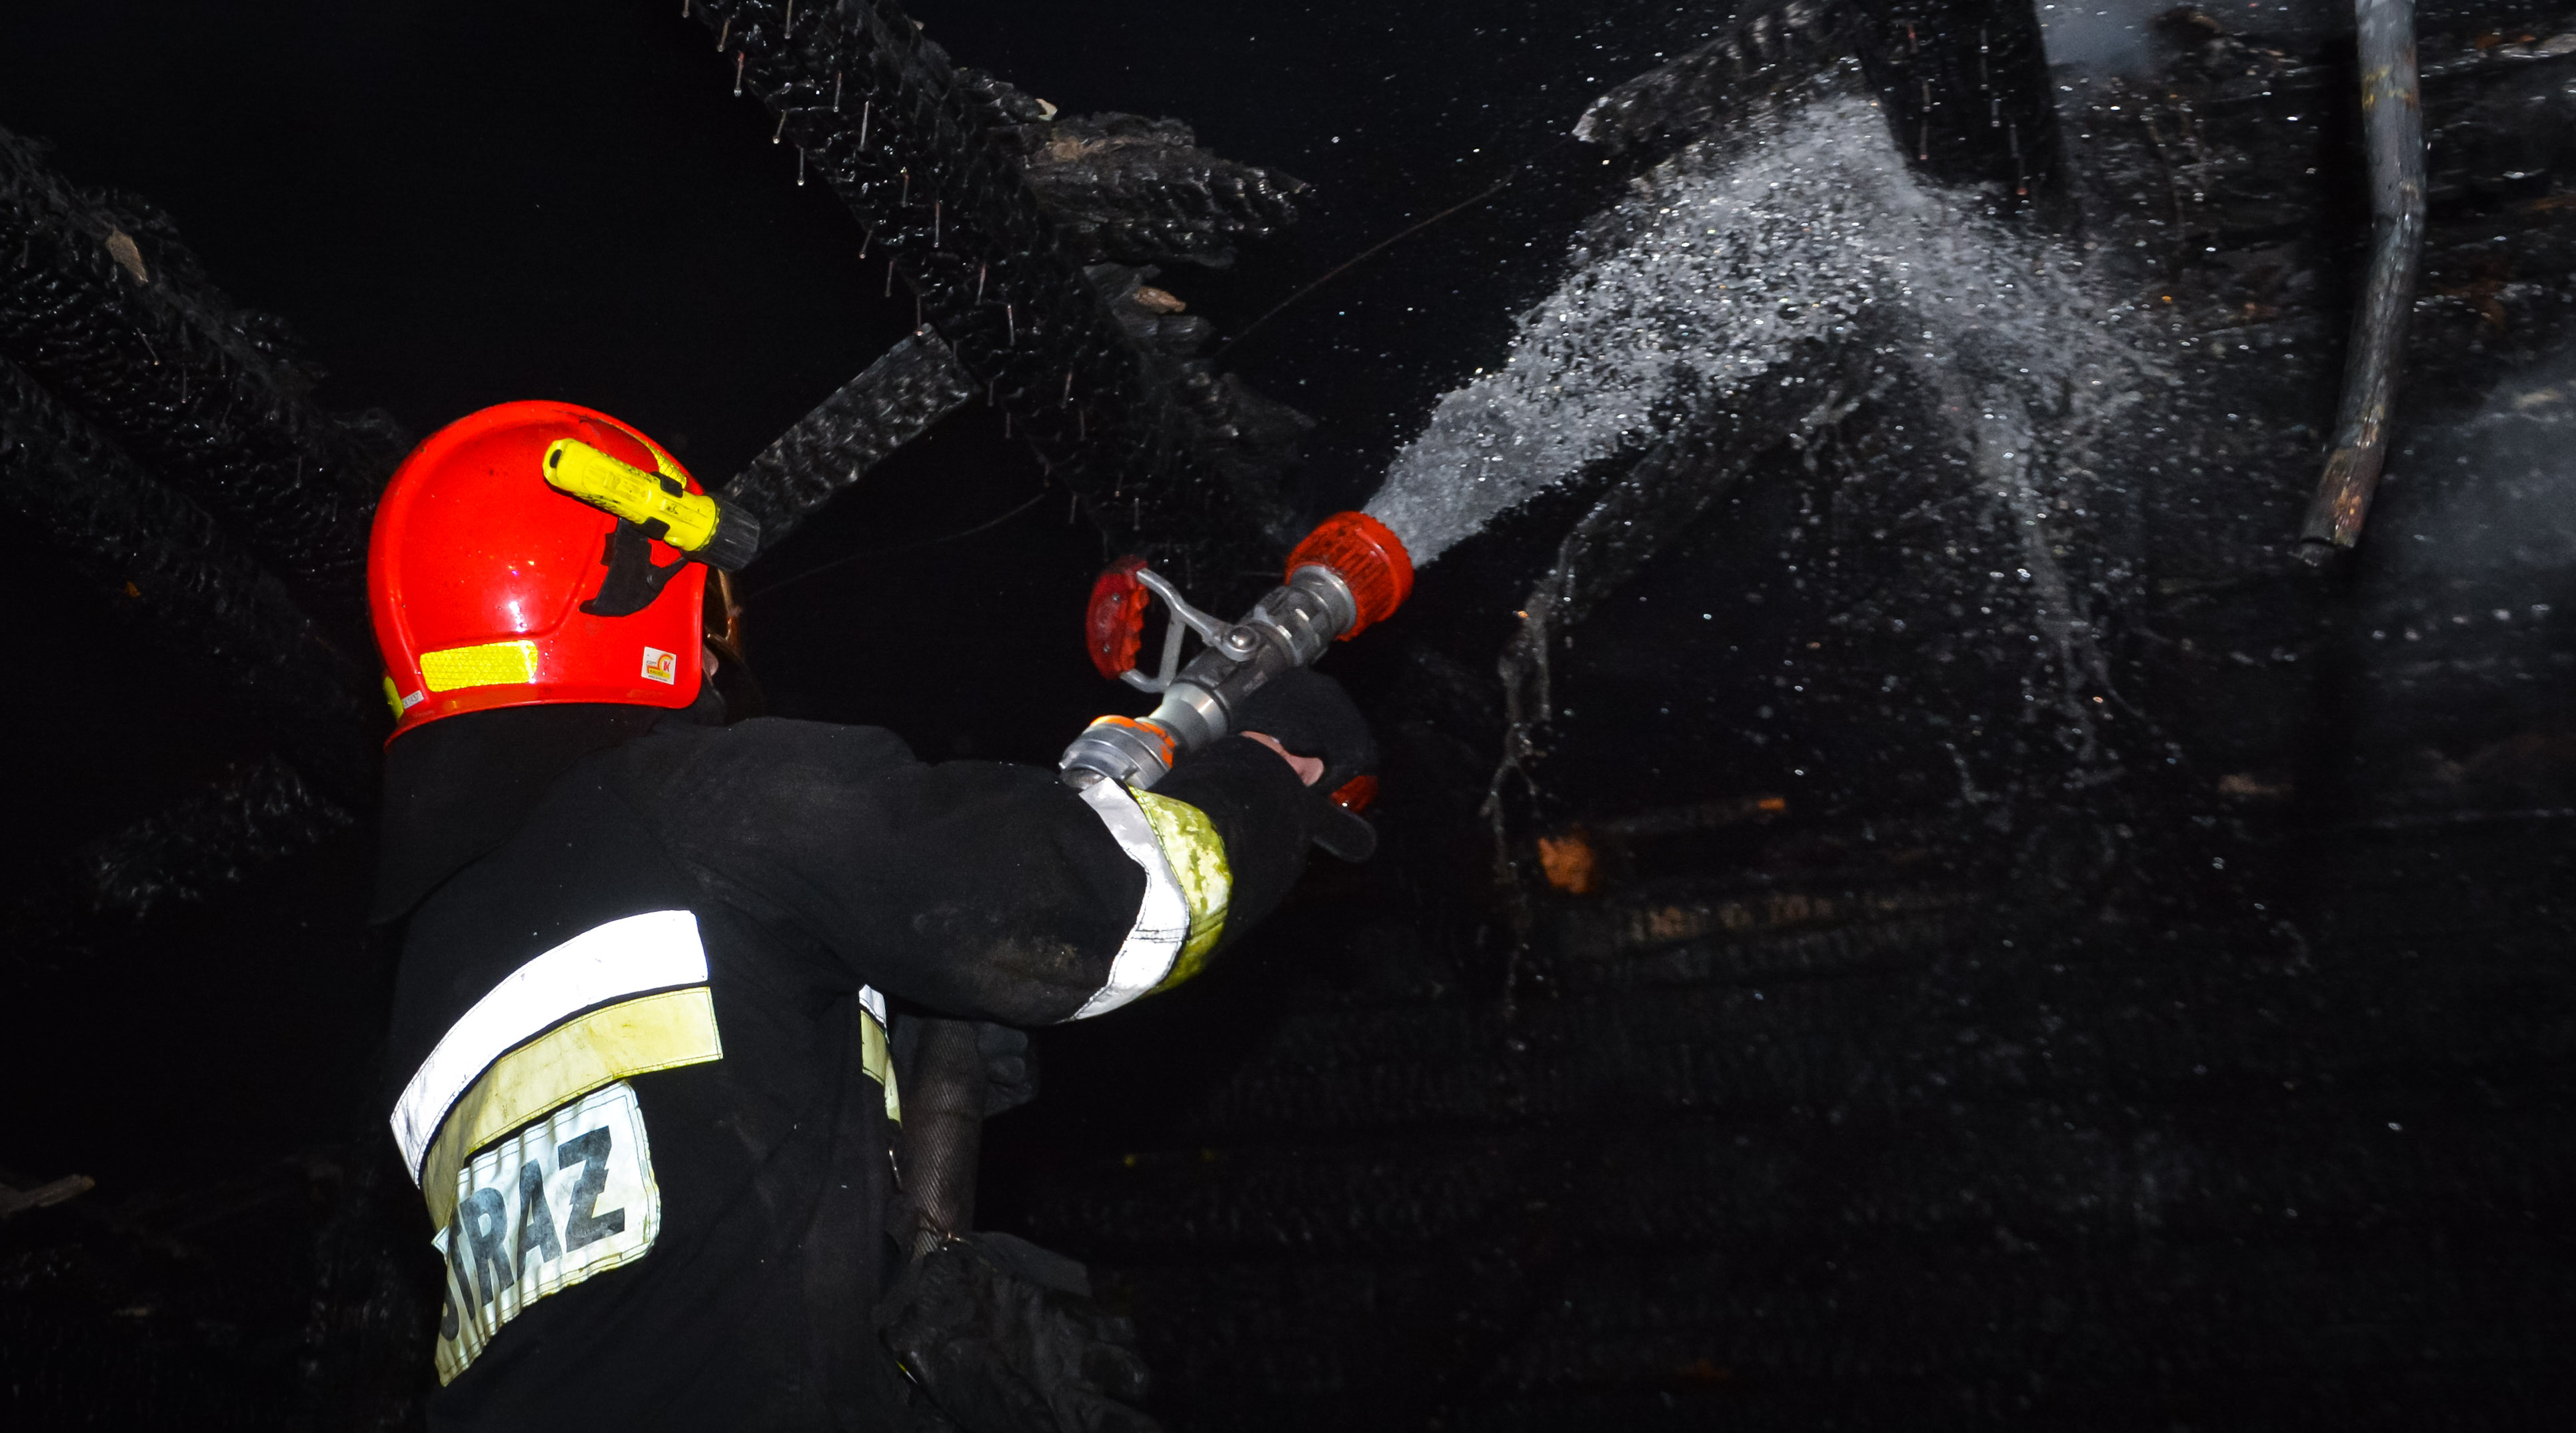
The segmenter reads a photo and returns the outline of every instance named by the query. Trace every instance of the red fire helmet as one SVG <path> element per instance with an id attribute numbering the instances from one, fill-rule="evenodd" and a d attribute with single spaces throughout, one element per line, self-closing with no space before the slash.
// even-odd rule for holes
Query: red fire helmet
<path id="1" fill-rule="evenodd" d="M 452 423 L 423 441 L 396 470 L 375 512 L 367 567 L 371 613 L 400 734 L 447 716 L 506 707 L 566 703 L 622 703 L 674 709 L 688 705 L 700 694 L 704 566 L 640 528 L 547 483 L 549 452 L 566 439 L 695 494 L 701 489 L 670 454 L 635 429 L 607 415 L 566 403 L 524 400 L 487 408 Z"/>

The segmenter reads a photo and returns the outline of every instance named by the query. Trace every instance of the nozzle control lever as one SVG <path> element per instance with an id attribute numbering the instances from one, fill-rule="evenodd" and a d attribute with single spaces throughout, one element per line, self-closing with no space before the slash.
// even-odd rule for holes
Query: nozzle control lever
<path id="1" fill-rule="evenodd" d="M 1182 754 L 1210 744 L 1231 730 L 1230 711 L 1285 670 L 1312 665 L 1331 644 L 1388 617 L 1409 593 L 1412 575 L 1409 557 L 1394 534 L 1365 514 L 1343 513 L 1325 521 L 1289 555 L 1285 582 L 1263 597 L 1240 622 L 1224 624 L 1189 604 L 1169 581 L 1133 556 L 1114 565 L 1097 579 L 1085 617 L 1089 652 L 1102 674 L 1163 697 L 1146 717 L 1103 716 L 1067 748 L 1059 764 L 1068 783 L 1084 787 L 1105 777 L 1142 789 L 1156 784 Z M 1146 676 L 1136 665 L 1149 596 L 1161 598 L 1172 610 L 1156 675 Z M 1197 633 L 1205 648 L 1184 666 L 1180 661 L 1183 629 Z"/>

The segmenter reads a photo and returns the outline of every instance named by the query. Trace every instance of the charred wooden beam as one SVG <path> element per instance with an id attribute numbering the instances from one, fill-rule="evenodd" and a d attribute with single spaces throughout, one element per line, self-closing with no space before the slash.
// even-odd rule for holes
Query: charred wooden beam
<path id="1" fill-rule="evenodd" d="M 1797 2 L 1743 16 L 1699 48 L 1613 88 L 1589 106 L 1575 127 L 1576 138 L 1621 152 L 1689 142 L 1808 95 L 1820 86 L 1831 86 L 1837 67 L 1851 63 L 1861 42 L 1861 15 L 1848 4 Z"/>
<path id="2" fill-rule="evenodd" d="M 1922 171 L 1947 183 L 1980 185 L 2018 205 L 2043 196 L 2056 185 L 2060 164 L 2056 109 L 2051 99 L 2042 33 L 2031 0 L 1860 0 L 1863 61 L 1900 147 Z"/>
<path id="3" fill-rule="evenodd" d="M 1617 87 L 1591 106 L 1577 127 L 1577 137 L 1618 150 L 1655 148 L 1707 135 L 1808 94 L 1842 66 L 1858 61 L 1899 148 L 1916 168 L 1944 183 L 1977 186 L 2017 207 L 2052 189 L 2060 166 L 2057 124 L 2035 12 L 2025 0 L 1948 0 L 1944 3 L 1892 3 L 1881 0 L 1792 0 L 1741 15 L 1701 48 Z"/>
<path id="4" fill-rule="evenodd" d="M 1294 222 L 1306 184 L 1284 173 L 1228 160 L 1199 148 L 1194 133 L 1183 121 L 1111 112 L 1092 116 L 1061 116 L 1049 105 L 979 72 L 963 71 L 969 82 L 983 88 L 997 111 L 1014 120 L 1022 149 L 1021 167 L 1041 203 L 1085 262 L 1111 261 L 1137 265 L 1180 262 L 1215 268 L 1229 267 L 1241 240 L 1264 238 Z"/>
<path id="5" fill-rule="evenodd" d="M 2424 131 L 2415 50 L 2412 0 L 2357 0 L 2358 44 L 2366 150 L 2373 216 L 2371 257 L 2353 324 L 2335 438 L 2301 535 L 2300 556 L 2316 565 L 2357 543 L 2385 463 L 2389 418 L 2426 224 Z"/>
<path id="6" fill-rule="evenodd" d="M 130 617 L 177 672 L 259 717 L 294 764 L 340 803 L 364 810 L 374 802 L 374 737 L 386 721 L 369 669 L 335 643 L 271 574 L 202 507 L 157 480 L 95 425 L 65 405 L 16 363 L 0 357 L 0 506 L 27 540 L 51 545 L 93 584 L 99 597 Z"/>
<path id="7" fill-rule="evenodd" d="M 274 757 L 221 779 L 145 819 L 87 845 L 74 855 L 79 898 L 88 912 L 139 919 L 171 905 L 201 901 L 356 824 L 350 812 L 312 787 L 291 767 Z"/>
<path id="8" fill-rule="evenodd" d="M 904 339 L 776 439 L 725 486 L 724 496 L 759 518 L 763 551 L 773 550 L 795 526 L 859 480 L 869 468 L 973 396 L 974 389 L 943 342 L 926 331 Z"/>
<path id="9" fill-rule="evenodd" d="M 917 298 L 919 315 L 1055 476 L 1079 493 L 1114 541 L 1172 557 L 1188 554 L 1203 571 L 1262 567 L 1287 531 L 1276 482 L 1295 456 L 1269 440 L 1276 427 L 1203 360 L 1166 351 L 1125 332 L 1084 265 L 1090 255 L 1050 212 L 1032 178 L 1030 125 L 1046 118 L 1024 95 L 957 67 L 892 0 L 852 0 L 797 8 L 781 0 L 706 0 L 694 10 L 730 61 L 737 92 L 753 95 L 779 118 L 778 137 L 797 148 L 799 169 L 828 183 L 865 229 L 862 252 L 881 256 Z M 1237 232 L 1259 227 L 1263 202 L 1245 201 Z"/>
<path id="10" fill-rule="evenodd" d="M 31 1188 L 22 1190 L 0 1184 L 0 1219 L 31 1209 L 47 1207 L 65 1202 L 95 1187 L 95 1181 L 87 1175 L 73 1174 Z"/>
<path id="11" fill-rule="evenodd" d="M 393 420 L 379 413 L 335 415 L 312 401 L 313 373 L 290 356 L 281 324 L 238 307 L 208 281 L 168 220 L 136 199 L 79 191 L 46 163 L 38 146 L 0 130 L 0 310 L 0 352 L 210 514 L 262 564 L 284 576 L 336 629 L 361 632 L 365 546 L 375 493 L 404 449 Z"/>

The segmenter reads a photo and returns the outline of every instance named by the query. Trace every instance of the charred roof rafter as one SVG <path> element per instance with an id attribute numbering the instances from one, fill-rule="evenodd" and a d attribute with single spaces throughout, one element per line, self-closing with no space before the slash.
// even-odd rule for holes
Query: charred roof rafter
<path id="1" fill-rule="evenodd" d="M 1217 573 L 1265 565 L 1288 532 L 1276 480 L 1292 461 L 1296 419 L 1186 353 L 1139 340 L 1113 314 L 1125 270 L 1092 271 L 1044 205 L 1025 165 L 1043 150 L 1024 129 L 1053 115 L 989 77 L 958 69 L 891 0 L 852 0 L 797 8 L 781 0 L 703 0 L 693 10 L 731 61 L 735 85 L 779 116 L 776 138 L 797 148 L 799 173 L 819 175 L 863 225 L 862 255 L 879 255 L 916 296 L 919 318 L 947 344 L 960 368 L 1113 539 Z M 1292 181 L 1242 190 L 1234 201 L 1194 178 L 1180 186 L 1219 211 L 1231 202 L 1243 217 L 1232 232 L 1253 233 L 1284 218 Z M 1207 257 L 1210 245 L 1191 239 L 1177 257 Z"/>

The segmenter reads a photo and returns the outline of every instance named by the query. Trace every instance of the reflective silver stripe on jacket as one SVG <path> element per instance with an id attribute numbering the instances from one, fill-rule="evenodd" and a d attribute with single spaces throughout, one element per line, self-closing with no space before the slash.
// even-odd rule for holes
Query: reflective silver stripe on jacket
<path id="1" fill-rule="evenodd" d="M 392 1131 L 416 1184 L 441 1121 L 459 1096 L 502 1054 L 588 1008 L 624 996 L 707 981 L 707 965 L 694 914 L 685 909 L 634 915 L 597 926 L 528 961 L 504 979 L 457 1020 L 407 1084 L 390 1118 Z"/>
<path id="2" fill-rule="evenodd" d="M 1118 781 L 1104 779 L 1081 791 L 1082 799 L 1092 807 L 1123 851 L 1144 870 L 1147 886 L 1134 923 L 1113 960 L 1108 981 L 1069 1018 L 1084 1019 L 1118 1009 L 1155 988 L 1169 974 L 1190 931 L 1188 902 L 1153 830 L 1133 795 Z"/>

